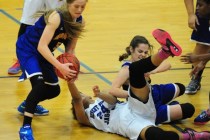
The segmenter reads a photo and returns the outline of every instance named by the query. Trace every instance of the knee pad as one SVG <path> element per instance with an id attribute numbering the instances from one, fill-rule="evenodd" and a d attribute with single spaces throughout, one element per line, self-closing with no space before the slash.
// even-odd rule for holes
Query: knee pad
<path id="1" fill-rule="evenodd" d="M 193 113 L 194 115 L 195 109 L 193 105 L 189 103 L 184 103 L 186 104 L 180 104 L 182 111 L 182 117 L 183 115 L 182 119 L 184 119 L 192 117 Z"/>
<path id="2" fill-rule="evenodd" d="M 179 140 L 179 135 L 177 133 L 170 131 L 165 131 L 157 127 L 151 127 L 147 129 L 145 133 L 145 136 L 146 140 Z"/>
<path id="3" fill-rule="evenodd" d="M 46 97 L 46 99 L 51 99 L 57 97 L 60 93 L 60 86 L 58 85 L 49 85 L 45 84 L 45 88 L 47 89 L 45 93 L 44 93 Z"/>
<path id="4" fill-rule="evenodd" d="M 183 95 L 185 92 L 185 86 L 183 84 L 179 83 L 175 83 L 179 88 L 180 91 L 179 96 Z"/>

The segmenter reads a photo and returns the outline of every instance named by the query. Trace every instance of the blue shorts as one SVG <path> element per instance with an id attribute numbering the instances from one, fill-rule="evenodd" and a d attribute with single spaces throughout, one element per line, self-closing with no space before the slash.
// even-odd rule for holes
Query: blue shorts
<path id="1" fill-rule="evenodd" d="M 43 75 L 44 80 L 46 84 L 53 85 L 58 85 L 58 78 L 54 70 L 54 68 L 52 64 L 51 64 L 39 54 L 37 50 L 32 51 L 28 49 L 29 50 L 27 50 L 22 47 L 17 46 L 16 51 L 18 60 L 19 60 L 22 72 L 22 74 L 20 78 L 19 77 L 19 81 L 22 81 L 33 76 L 38 75 Z"/>
<path id="2" fill-rule="evenodd" d="M 152 85 L 152 95 L 156 110 L 156 125 L 157 125 L 164 122 L 169 122 L 170 120 L 169 104 L 168 106 L 167 104 L 175 98 L 175 93 L 176 95 L 177 90 L 175 86 L 175 84 L 162 84 L 160 85 Z"/>
<path id="3" fill-rule="evenodd" d="M 200 25 L 196 25 L 197 31 L 193 30 L 191 37 L 191 40 L 197 42 L 197 43 L 205 45 L 210 46 L 210 30 L 209 19 L 201 18 L 200 19 L 197 15 L 198 19 Z"/>

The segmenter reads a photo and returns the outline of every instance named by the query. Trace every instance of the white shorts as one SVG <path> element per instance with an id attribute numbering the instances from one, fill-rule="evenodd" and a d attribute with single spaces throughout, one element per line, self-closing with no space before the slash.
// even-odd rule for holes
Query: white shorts
<path id="1" fill-rule="evenodd" d="M 37 20 L 38 19 L 33 17 L 33 16 L 37 11 L 42 10 L 46 10 L 53 9 L 57 8 L 61 6 L 65 3 L 65 0 L 24 0 L 24 5 L 22 15 L 20 22 L 28 25 L 34 25 L 34 24 Z"/>
<path id="2" fill-rule="evenodd" d="M 128 89 L 128 93 L 129 95 L 128 100 L 128 104 L 130 109 L 137 114 L 146 118 L 149 120 L 150 120 L 155 122 L 156 118 L 156 110 L 155 106 L 151 92 L 151 85 L 150 88 L 149 98 L 147 102 L 148 103 L 143 103 L 143 102 L 135 98 L 131 97 L 130 93 L 130 89 Z"/>
<path id="3" fill-rule="evenodd" d="M 143 129 L 149 126 L 155 126 L 156 112 L 155 106 L 150 92 L 149 94 L 149 98 L 148 102 L 144 104 L 144 103 L 130 96 L 130 88 L 128 91 L 129 95 L 127 103 L 128 111 L 124 112 L 123 111 L 127 110 L 125 109 L 124 108 L 122 112 L 120 112 L 121 115 L 119 120 L 122 121 L 118 124 L 120 124 L 119 129 L 120 127 L 120 132 L 121 134 L 125 134 L 124 136 L 128 137 L 131 140 L 137 140 L 140 134 Z M 128 112 L 130 113 L 125 113 Z"/>
<path id="4" fill-rule="evenodd" d="M 129 140 L 137 140 L 140 134 L 143 129 L 149 126 L 155 126 L 154 120 L 152 120 L 152 121 L 142 116 L 141 116 L 130 110 L 128 106 L 128 110 L 126 110 L 126 107 L 118 113 L 121 115 L 119 116 L 118 121 L 115 122 L 117 128 L 118 126 L 118 134 L 122 135 L 129 138 Z M 140 107 L 139 109 L 141 109 Z M 116 124 L 117 123 L 119 124 Z"/>

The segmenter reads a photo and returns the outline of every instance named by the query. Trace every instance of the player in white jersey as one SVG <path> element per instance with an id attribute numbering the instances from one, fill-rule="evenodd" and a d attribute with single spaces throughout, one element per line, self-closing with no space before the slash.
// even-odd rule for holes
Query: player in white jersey
<path id="1" fill-rule="evenodd" d="M 141 108 L 142 104 L 136 99 L 130 96 L 128 102 L 123 102 L 117 101 L 115 97 L 109 94 L 100 91 L 97 85 L 93 89 L 95 96 L 98 97 L 95 101 L 90 97 L 78 91 L 77 86 L 73 83 L 68 83 L 69 87 L 73 100 L 72 99 L 73 113 L 75 118 L 82 124 L 88 126 L 93 127 L 99 130 L 110 133 L 118 134 L 128 138 L 131 140 L 170 140 L 195 140 L 193 139 L 200 140 L 209 140 L 210 136 L 210 133 L 206 131 L 201 132 L 197 132 L 193 129 L 187 128 L 181 133 L 177 133 L 172 131 L 165 131 L 155 126 L 155 118 L 149 118 L 144 115 L 140 115 L 138 112 L 139 109 L 135 111 L 129 103 L 133 103 L 134 106 Z M 153 107 L 154 105 L 152 101 L 149 101 L 147 104 L 148 106 Z M 153 97 L 149 96 L 150 100 Z"/>
<path id="2" fill-rule="evenodd" d="M 30 25 L 34 25 L 34 24 L 37 20 L 38 19 L 32 16 L 38 11 L 43 10 L 47 10 L 54 9 L 63 5 L 65 1 L 66 0 L 25 0 L 24 3 L 24 5 L 22 15 L 20 22 L 24 24 Z"/>
<path id="3" fill-rule="evenodd" d="M 89 126 L 94 127 L 105 132 L 113 133 L 121 135 L 127 137 L 131 140 L 185 140 L 194 140 L 192 139 L 201 140 L 210 140 L 210 132 L 197 132 L 191 129 L 186 129 L 183 133 L 179 134 L 175 132 L 171 131 L 165 131 L 155 126 L 156 111 L 151 93 L 152 91 L 151 87 L 147 83 L 144 74 L 146 72 L 148 72 L 154 69 L 162 63 L 162 61 L 166 59 L 170 56 L 179 56 L 181 53 L 181 49 L 178 45 L 165 35 L 165 31 L 157 29 L 153 33 L 159 43 L 161 42 L 162 47 L 159 52 L 149 57 L 132 63 L 129 68 L 130 74 L 130 85 L 129 92 L 128 101 L 124 103 L 119 102 L 113 95 L 101 92 L 98 86 L 93 86 L 93 91 L 96 97 L 99 97 L 94 101 L 90 96 L 86 96 L 85 94 L 80 93 L 74 83 L 68 83 L 69 89 L 71 93 L 73 100 L 72 104 L 73 106 L 73 113 L 75 114 L 75 118 L 82 124 Z M 176 111 L 175 109 L 170 111 Z"/>

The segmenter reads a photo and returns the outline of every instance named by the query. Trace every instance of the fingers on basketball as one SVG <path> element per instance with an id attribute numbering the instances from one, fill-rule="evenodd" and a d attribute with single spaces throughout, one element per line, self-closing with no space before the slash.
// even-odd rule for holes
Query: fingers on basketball
<path id="1" fill-rule="evenodd" d="M 66 63 L 71 63 L 74 65 L 69 67 L 71 68 L 69 69 L 74 70 L 78 73 L 76 73 L 76 77 L 74 77 L 74 79 L 77 78 L 80 70 L 80 63 L 76 56 L 74 54 L 64 53 L 60 55 L 57 57 L 57 59 L 58 61 L 63 64 Z M 62 79 L 65 79 L 62 74 L 59 70 L 55 68 L 55 71 L 58 77 Z M 67 79 L 70 80 L 72 79 Z"/>

